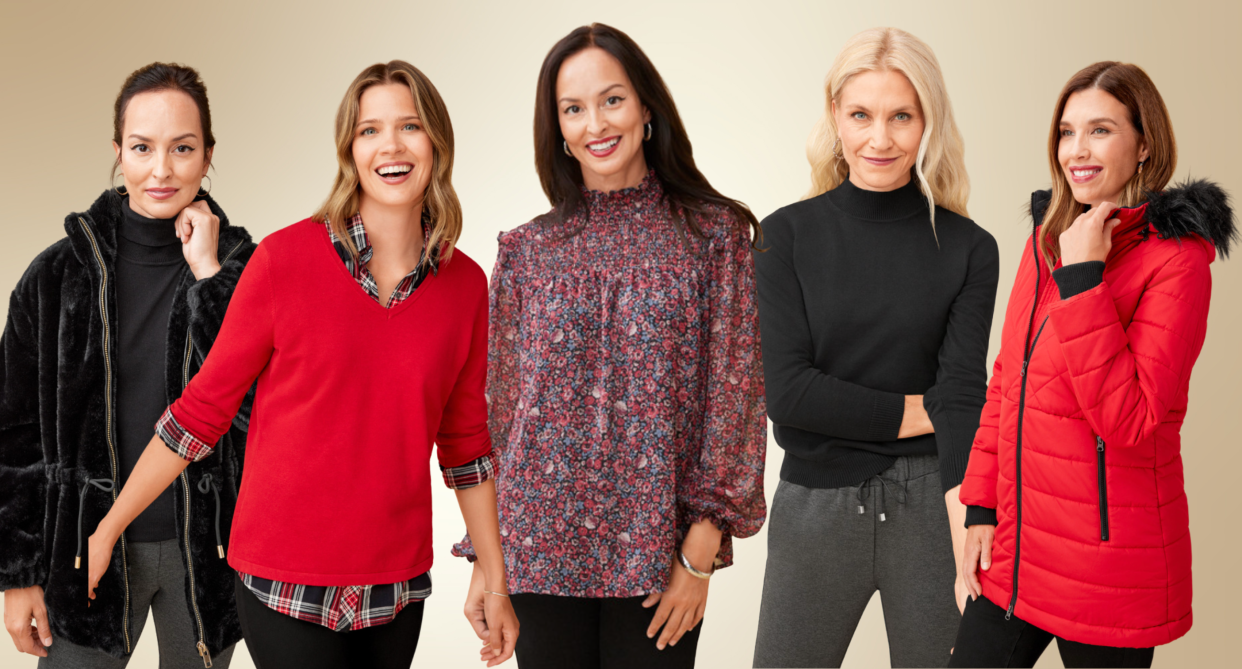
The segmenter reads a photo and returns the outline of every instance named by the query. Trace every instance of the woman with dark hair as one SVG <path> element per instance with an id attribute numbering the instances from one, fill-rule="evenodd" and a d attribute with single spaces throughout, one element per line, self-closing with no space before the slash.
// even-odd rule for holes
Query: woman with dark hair
<path id="1" fill-rule="evenodd" d="M 516 652 L 521 667 L 692 667 L 712 571 L 732 561 L 731 539 L 757 533 L 766 515 L 762 487 L 766 434 L 750 235 L 757 221 L 745 206 L 716 192 L 694 165 L 690 144 L 668 89 L 646 55 L 627 35 L 609 26 L 595 24 L 576 29 L 550 49 L 538 78 L 535 122 L 536 165 L 553 211 L 502 236 L 490 292 L 489 419 L 494 446 L 500 454 L 499 505 L 512 600 L 524 628 Z M 456 552 L 472 556 L 468 540 Z M 477 565 L 473 589 L 483 587 Z"/>
<path id="2" fill-rule="evenodd" d="M 1183 485 L 1180 432 L 1187 408 L 1190 375 L 1205 340 L 1211 291 L 1211 265 L 1216 255 L 1226 256 L 1237 234 L 1226 193 L 1206 180 L 1166 189 L 1178 161 L 1172 124 L 1159 91 L 1141 67 L 1102 61 L 1080 71 L 1063 87 L 1052 118 L 1048 155 L 1053 187 L 1032 195 L 1033 234 L 1023 254 L 1007 310 L 1001 344 L 962 489 L 968 527 L 962 571 L 971 596 L 960 625 L 951 666 L 1033 666 L 1054 637 L 1066 667 L 1150 667 L 1156 646 L 1178 639 L 1191 628 L 1191 553 L 1187 502 Z"/>
<path id="3" fill-rule="evenodd" d="M 431 80 L 407 62 L 394 61 L 365 68 L 347 90 L 336 117 L 337 178 L 321 211 L 262 240 L 238 286 L 215 349 L 180 398 L 165 411 L 127 486 L 90 539 L 90 587 L 98 583 L 117 537 L 158 492 L 190 464 L 211 457 L 212 448 L 248 388 L 257 381 L 246 477 L 239 493 L 228 560 L 237 573 L 231 584 L 248 650 L 260 667 L 409 667 L 417 647 L 432 564 L 429 460 L 434 442 L 446 485 L 455 490 L 466 524 L 477 539 L 482 586 L 469 606 L 480 612 L 475 630 L 486 644 L 480 657 L 492 667 L 511 656 L 518 629 L 505 585 L 485 398 L 487 327 L 486 277 L 478 265 L 455 247 L 461 228 L 461 208 L 451 182 L 454 142 L 448 111 Z"/>
<path id="4" fill-rule="evenodd" d="M 65 217 L 66 236 L 35 258 L 13 292 L 0 350 L 0 588 L 5 591 L 5 624 L 19 650 L 41 657 L 40 667 L 124 667 L 136 646 L 150 610 L 155 617 L 161 667 L 227 666 L 240 635 L 231 589 L 232 575 L 217 549 L 228 544 L 250 409 L 240 400 L 224 418 L 212 454 L 155 488 L 152 503 L 120 538 L 120 550 L 104 555 L 100 567 L 110 575 L 93 606 L 87 608 L 87 573 L 80 567 L 84 528 L 95 527 L 121 491 L 130 489 L 134 468 L 163 409 L 178 397 L 217 340 L 227 306 L 255 246 L 246 230 L 233 225 L 203 187 L 216 147 L 205 86 L 195 69 L 156 62 L 130 74 L 115 102 L 113 147 L 123 184 L 105 191 L 87 211 Z"/>

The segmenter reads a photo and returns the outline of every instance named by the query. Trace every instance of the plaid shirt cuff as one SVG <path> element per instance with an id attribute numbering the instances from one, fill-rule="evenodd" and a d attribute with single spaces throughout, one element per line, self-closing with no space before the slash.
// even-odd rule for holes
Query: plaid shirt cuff
<path id="1" fill-rule="evenodd" d="M 448 488 L 458 490 L 470 488 L 483 483 L 495 477 L 495 463 L 492 452 L 467 464 L 455 467 L 440 467 Z"/>
<path id="2" fill-rule="evenodd" d="M 172 413 L 170 406 L 155 425 L 155 430 L 168 447 L 184 459 L 193 462 L 199 461 L 211 454 L 213 447 L 195 437 L 179 424 Z"/>

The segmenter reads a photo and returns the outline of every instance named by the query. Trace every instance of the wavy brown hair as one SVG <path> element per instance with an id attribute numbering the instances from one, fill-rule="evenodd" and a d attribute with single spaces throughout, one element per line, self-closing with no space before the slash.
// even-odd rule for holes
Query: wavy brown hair
<path id="1" fill-rule="evenodd" d="M 431 249 L 438 249 L 440 260 L 447 261 L 451 256 L 462 230 L 462 213 L 460 203 L 451 181 L 454 156 L 454 135 L 448 111 L 437 89 L 423 73 L 408 62 L 396 60 L 369 66 L 358 75 L 348 88 L 338 109 L 335 124 L 338 170 L 329 197 L 312 218 L 327 223 L 354 255 L 358 253 L 345 229 L 347 221 L 359 212 L 360 179 L 352 155 L 352 145 L 359 116 L 360 100 L 364 91 L 375 85 L 400 84 L 409 88 L 421 122 L 433 145 L 433 170 L 423 200 L 424 216 L 429 217 L 431 224 L 425 261 L 431 258 Z"/>
<path id="2" fill-rule="evenodd" d="M 624 32 L 604 24 L 594 23 L 576 29 L 555 44 L 544 59 L 538 79 L 534 123 L 534 135 L 536 167 L 544 191 L 554 208 L 552 219 L 563 221 L 585 211 L 585 202 L 581 190 L 583 183 L 582 168 L 574 158 L 564 154 L 558 115 L 556 85 L 559 70 L 566 59 L 589 48 L 599 47 L 619 61 L 633 85 L 640 102 L 651 112 L 652 138 L 642 144 L 646 163 L 660 179 L 672 210 L 680 216 L 694 234 L 703 236 L 694 215 L 710 216 L 709 207 L 723 207 L 733 212 L 739 220 L 749 225 L 755 239 L 762 238 L 757 219 L 747 206 L 716 191 L 695 165 L 690 141 L 671 95 L 661 76 L 641 48 Z"/>
<path id="3" fill-rule="evenodd" d="M 1059 237 L 1085 210 L 1085 205 L 1075 200 L 1059 160 L 1060 124 L 1069 96 L 1082 90 L 1099 89 L 1114 97 L 1125 106 L 1130 115 L 1130 122 L 1146 143 L 1149 155 L 1140 174 L 1138 168 L 1124 186 L 1119 207 L 1133 207 L 1145 202 L 1149 193 L 1162 191 L 1173 176 L 1177 161 L 1177 149 L 1172 122 L 1162 96 L 1148 75 L 1137 65 L 1104 60 L 1091 65 L 1076 73 L 1064 86 L 1057 101 L 1052 119 L 1048 145 L 1048 156 L 1052 182 L 1051 197 L 1044 214 L 1038 246 L 1041 256 L 1051 268 L 1060 256 Z"/>

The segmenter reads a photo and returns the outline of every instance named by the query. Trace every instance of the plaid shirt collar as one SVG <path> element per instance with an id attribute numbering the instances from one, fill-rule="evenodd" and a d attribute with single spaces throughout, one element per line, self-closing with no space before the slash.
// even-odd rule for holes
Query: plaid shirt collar
<path id="1" fill-rule="evenodd" d="M 351 274 L 369 296 L 383 305 L 377 285 L 367 266 L 373 255 L 373 251 L 360 214 L 355 214 L 346 224 L 346 232 L 359 254 L 355 257 L 341 238 L 337 236 L 331 225 L 325 224 L 334 247 Z M 399 282 L 389 299 L 387 307 L 394 308 L 410 296 L 426 276 L 426 270 L 430 269 L 433 275 L 438 273 L 439 256 L 438 251 L 429 250 L 430 232 L 430 220 L 425 210 L 421 221 L 424 237 L 423 255 L 418 265 Z"/>

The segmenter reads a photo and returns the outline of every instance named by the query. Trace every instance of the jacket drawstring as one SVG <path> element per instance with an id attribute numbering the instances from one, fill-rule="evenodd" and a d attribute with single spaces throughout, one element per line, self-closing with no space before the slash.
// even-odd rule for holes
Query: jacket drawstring
<path id="1" fill-rule="evenodd" d="M 206 473 L 201 477 L 197 487 L 200 493 L 205 494 L 210 491 L 214 494 L 215 504 L 215 517 L 214 522 L 217 545 L 218 556 L 222 559 L 226 556 L 221 538 L 220 526 L 221 504 L 218 487 L 214 481 L 212 474 Z"/>
<path id="2" fill-rule="evenodd" d="M 905 505 L 907 501 L 907 490 L 904 482 L 900 483 L 886 479 L 879 475 L 875 475 L 860 484 L 858 488 L 857 495 L 859 502 L 858 511 L 860 515 L 865 513 L 865 502 L 870 493 L 870 482 L 877 479 L 880 483 L 879 504 L 879 517 L 881 522 L 886 522 L 886 491 L 891 492 L 899 504 Z"/>
<path id="3" fill-rule="evenodd" d="M 97 479 L 88 479 L 82 488 L 80 495 L 79 511 L 77 523 L 77 546 L 75 554 L 75 569 L 79 569 L 81 560 L 83 532 L 83 520 L 86 496 L 91 486 L 93 486 L 104 492 L 112 492 L 114 488 L 114 482 L 110 479 L 99 478 Z"/>

